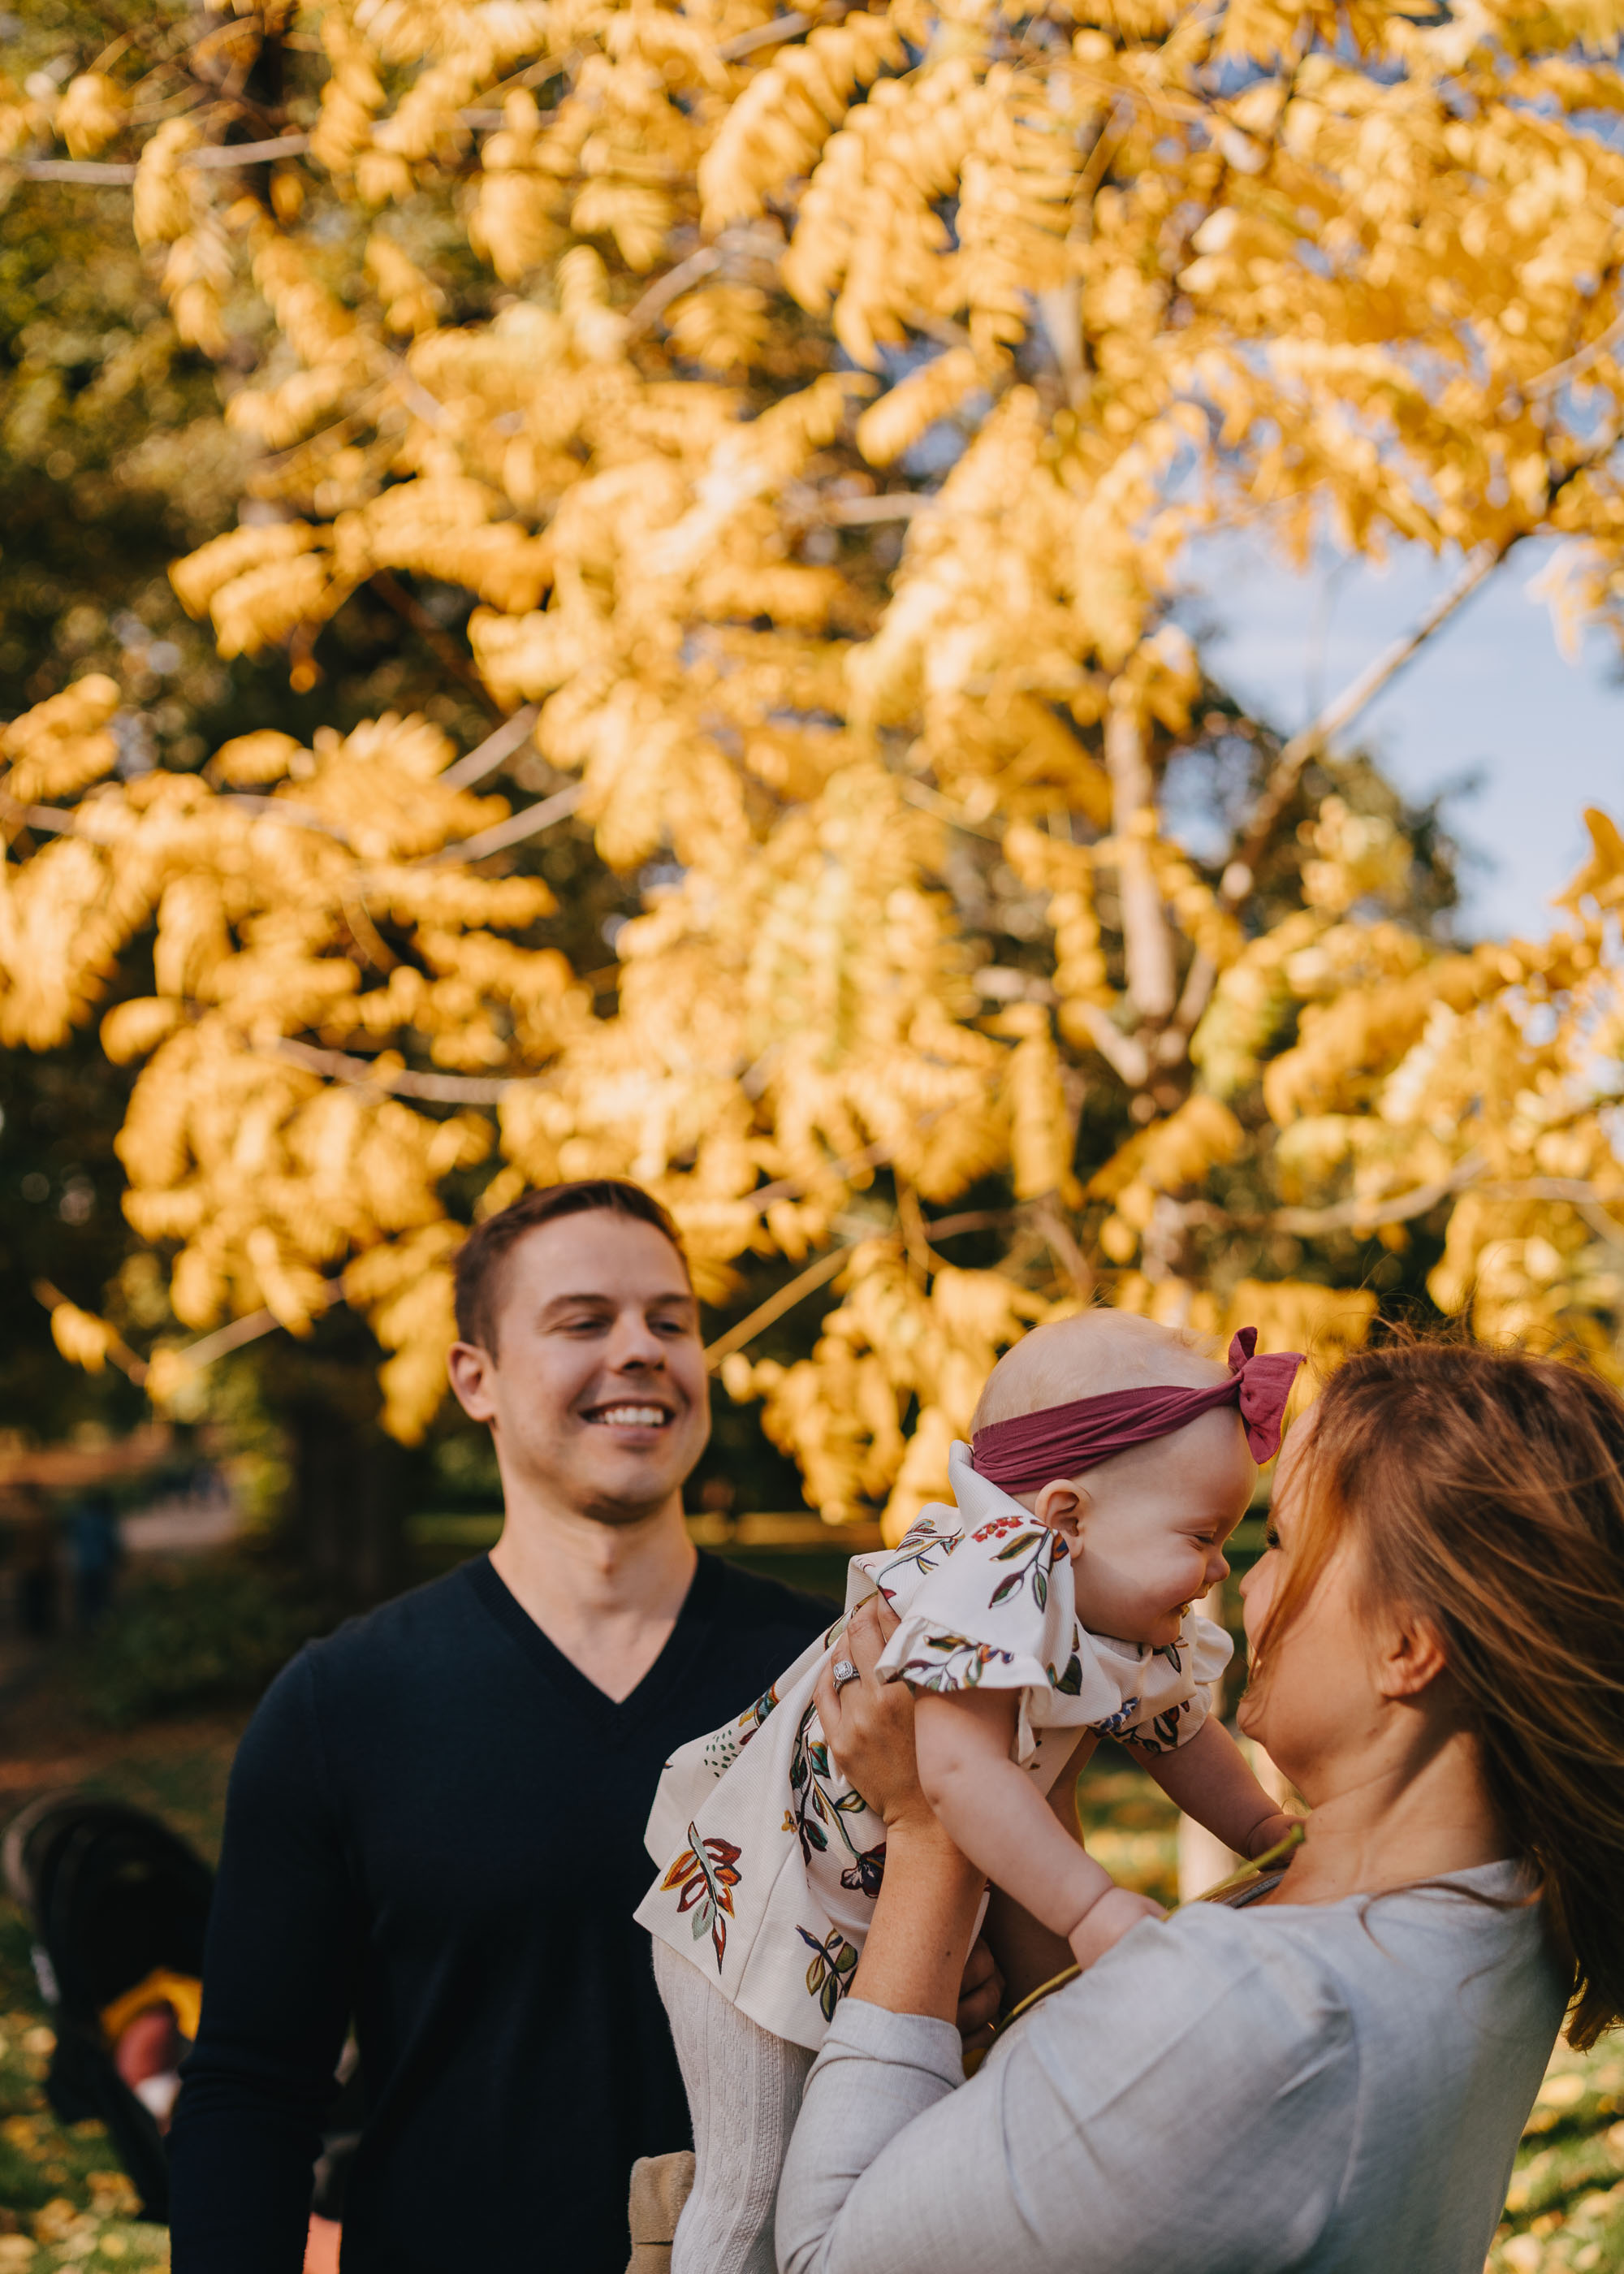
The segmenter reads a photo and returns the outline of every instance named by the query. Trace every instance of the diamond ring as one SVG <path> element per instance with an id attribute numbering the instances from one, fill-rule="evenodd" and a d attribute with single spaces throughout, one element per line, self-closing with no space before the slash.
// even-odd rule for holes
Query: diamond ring
<path id="1" fill-rule="evenodd" d="M 861 1679 L 859 1669 L 850 1659 L 842 1658 L 835 1661 L 831 1668 L 831 1678 L 837 1694 L 848 1683 Z"/>

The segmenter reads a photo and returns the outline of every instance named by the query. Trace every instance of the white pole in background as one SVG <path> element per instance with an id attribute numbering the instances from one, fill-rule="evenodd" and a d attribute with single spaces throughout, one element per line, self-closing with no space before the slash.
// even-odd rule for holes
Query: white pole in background
<path id="1" fill-rule="evenodd" d="M 1193 1900 L 1232 1874 L 1243 1859 L 1237 1858 L 1221 1839 L 1188 1815 L 1180 1814 L 1177 1829 L 1177 1878 L 1180 1901 Z M 1219 1625 L 1224 1622 L 1224 1582 L 1219 1581 L 1196 1606 L 1200 1614 Z M 1214 1710 L 1220 1711 L 1224 1702 L 1221 1695 L 1214 1699 Z"/>

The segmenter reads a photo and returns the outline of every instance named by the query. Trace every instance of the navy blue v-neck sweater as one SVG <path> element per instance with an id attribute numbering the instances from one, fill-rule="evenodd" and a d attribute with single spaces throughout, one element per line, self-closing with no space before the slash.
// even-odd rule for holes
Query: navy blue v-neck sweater
<path id="1" fill-rule="evenodd" d="M 230 1781 L 223 1850 L 209 1930 L 200 2037 L 187 2066 L 171 2143 L 173 2274 L 299 2274 L 320 2124 L 352 2015 L 361 2051 L 369 2111 L 345 2196 L 343 2274 L 457 2274 L 476 2265 L 546 2274 L 623 2274 L 628 2256 L 627 2188 L 632 2160 L 687 2143 L 687 2104 L 652 1975 L 649 1939 L 631 1917 L 652 1876 L 642 1834 L 662 1766 L 674 1748 L 742 1711 L 834 1615 L 831 1606 L 703 1555 L 678 1621 L 657 1662 L 630 1697 L 614 1704 L 551 1644 L 482 1557 L 305 1648 L 268 1691 L 242 1743 Z"/>

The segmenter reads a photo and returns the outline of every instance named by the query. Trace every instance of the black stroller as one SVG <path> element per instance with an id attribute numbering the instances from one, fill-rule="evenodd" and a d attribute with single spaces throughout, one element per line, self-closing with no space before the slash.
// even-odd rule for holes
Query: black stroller
<path id="1" fill-rule="evenodd" d="M 99 2118 L 140 2199 L 142 2218 L 162 2224 L 169 2213 L 169 2172 L 163 2137 L 169 2104 L 159 2077 L 132 2086 L 119 2072 L 119 2038 L 147 2017 L 165 2016 L 177 2058 L 197 2029 L 206 1927 L 214 1876 L 191 1847 L 156 1818 L 133 1808 L 71 1791 L 46 1796 L 17 1816 L 0 1841 L 0 1867 L 6 1886 L 34 1924 L 34 1969 L 57 2038 L 45 2084 L 49 2105 L 64 2125 Z M 312 2210 L 342 2220 L 344 2181 L 359 2133 L 365 2097 L 351 2044 L 335 2080 L 339 2089 L 313 2175 Z"/>
<path id="2" fill-rule="evenodd" d="M 120 2074 L 115 2054 L 121 2034 L 147 2014 L 168 2014 L 178 2044 L 195 2033 L 212 1872 L 185 1842 L 156 1819 L 135 1809 L 66 1791 L 35 1802 L 11 1824 L 0 1846 L 0 1864 L 7 1887 L 34 1924 L 34 1967 L 57 2038 L 45 2084 L 49 2105 L 63 2124 L 99 2118 L 140 2199 L 142 2218 L 162 2223 L 169 2211 L 168 2167 L 162 2134 L 162 2094 L 139 2095 Z"/>

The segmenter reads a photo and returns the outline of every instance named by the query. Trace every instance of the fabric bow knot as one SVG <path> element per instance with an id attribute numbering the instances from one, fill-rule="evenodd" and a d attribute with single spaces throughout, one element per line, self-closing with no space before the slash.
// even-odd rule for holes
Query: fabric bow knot
<path id="1" fill-rule="evenodd" d="M 1275 1457 L 1282 1442 L 1285 1410 L 1296 1375 L 1304 1360 L 1301 1352 L 1256 1353 L 1258 1329 L 1245 1326 L 1234 1334 L 1227 1359 L 1237 1389 L 1237 1401 L 1252 1457 L 1260 1466 Z"/>
<path id="2" fill-rule="evenodd" d="M 1133 1446 L 1171 1434 L 1209 1410 L 1237 1404 L 1252 1457 L 1262 1465 L 1279 1451 L 1288 1397 L 1304 1355 L 1294 1352 L 1257 1354 L 1257 1329 L 1246 1326 L 1235 1333 L 1229 1350 L 1229 1382 L 1203 1390 L 1162 1385 L 1084 1398 L 995 1423 L 974 1433 L 972 1453 L 976 1471 L 1009 1491 L 1033 1489 L 1057 1478 L 1076 1476 Z"/>

